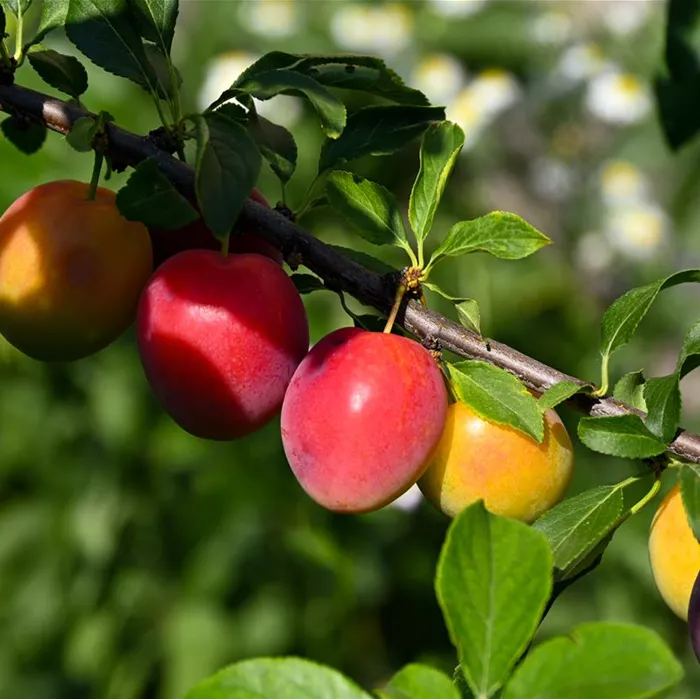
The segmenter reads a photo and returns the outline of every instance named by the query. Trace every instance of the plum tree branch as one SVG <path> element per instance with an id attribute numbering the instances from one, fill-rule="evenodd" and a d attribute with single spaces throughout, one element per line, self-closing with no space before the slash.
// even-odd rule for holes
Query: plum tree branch
<path id="1" fill-rule="evenodd" d="M 268 209 L 252 200 L 247 200 L 240 218 L 265 239 L 283 251 L 287 259 L 298 260 L 324 280 L 329 288 L 346 292 L 364 304 L 371 306 L 386 315 L 390 312 L 395 290 L 386 279 L 354 262 L 332 247 L 322 242 L 276 211 Z M 438 343 L 441 348 L 466 358 L 484 360 L 514 374 L 529 387 L 540 392 L 566 379 L 582 385 L 587 383 L 559 371 L 496 341 L 486 341 L 463 327 L 413 300 L 409 300 L 403 306 L 397 318 L 399 324 L 421 340 Z M 58 133 L 67 134 L 77 119 L 94 115 L 59 99 L 14 84 L 0 86 L 0 111 L 20 115 Z M 108 157 L 124 165 L 133 167 L 150 156 L 156 160 L 161 170 L 183 194 L 192 196 L 194 191 L 194 172 L 190 166 L 168 155 L 146 137 L 140 136 L 108 123 Z M 593 416 L 612 416 L 632 413 L 644 416 L 642 412 L 610 397 L 595 398 L 581 393 L 566 402 L 581 412 Z M 700 464 L 700 436 L 680 429 L 668 450 L 675 455 Z"/>

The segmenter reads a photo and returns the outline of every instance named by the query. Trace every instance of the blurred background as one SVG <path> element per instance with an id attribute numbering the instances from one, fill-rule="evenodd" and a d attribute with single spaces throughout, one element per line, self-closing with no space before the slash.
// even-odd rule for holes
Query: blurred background
<path id="1" fill-rule="evenodd" d="M 368 688 L 376 687 L 407 661 L 423 661 L 452 672 L 455 660 L 434 595 L 433 574 L 448 521 L 412 491 L 385 510 L 365 516 L 337 516 L 324 511 L 304 495 L 284 461 L 277 420 L 255 436 L 230 444 L 207 443 L 182 433 L 155 403 L 143 376 L 132 333 L 93 358 L 70 365 L 41 365 L 0 344 L 0 699 L 176 699 L 197 681 L 227 663 L 257 655 L 296 654 L 335 666 Z M 598 325 L 605 307 L 624 290 L 685 267 L 700 266 L 700 143 L 673 154 L 665 147 L 650 86 L 663 52 L 665 3 L 642 0 L 564 2 L 461 0 L 378 3 L 277 0 L 209 2 L 182 1 L 175 51 L 190 112 L 205 107 L 260 55 L 274 48 L 294 52 L 353 52 L 380 55 L 410 84 L 421 89 L 466 131 L 467 142 L 436 220 L 435 246 L 452 223 L 498 209 L 515 211 L 553 238 L 556 244 L 521 262 L 504 262 L 478 255 L 443 265 L 435 278 L 447 291 L 480 301 L 484 333 L 582 379 L 598 381 Z M 670 697 L 685 699 L 700 693 L 700 669 L 689 648 L 685 626 L 665 607 L 652 582 L 646 548 L 654 504 L 620 530 L 596 571 L 565 592 L 546 619 L 538 638 L 569 632 L 578 622 L 616 620 L 645 624 L 661 634 L 687 666 L 687 679 Z M 672 370 L 683 335 L 698 318 L 699 292 L 690 286 L 662 294 L 633 342 L 612 360 L 613 379 L 637 368 L 654 377 Z M 39 156 L 26 157 L 0 139 L 0 210 L 38 183 L 59 178 L 90 179 L 91 158 L 73 152 L 60 136 L 50 134 Z M 148 96 L 139 89 L 88 64 L 91 86 L 84 101 L 91 110 L 109 110 L 122 126 L 144 134 L 158 123 Z M 300 166 L 286 193 L 292 207 L 300 201 L 315 172 L 321 138 L 316 117 L 297 99 L 282 96 L 260 106 L 264 114 L 293 130 L 300 147 Z M 406 202 L 417 164 L 417 144 L 397 156 L 352 164 L 364 174 L 387 185 Z M 636 473 L 637 464 L 607 458 L 577 447 L 577 472 L 571 493 Z M 306 296 L 314 340 L 350 322 L 331 293 Z M 326 241 L 368 249 L 326 211 L 318 211 L 302 222 Z M 684 426 L 700 430 L 700 385 L 697 372 L 684 379 Z M 281 190 L 267 169 L 259 187 L 274 204 Z M 18 83 L 46 90 L 27 64 L 18 75 Z M 578 416 L 562 407 L 560 413 L 574 435 Z M 61 34 L 46 43 L 67 53 L 73 51 Z M 127 177 L 119 174 L 107 185 L 118 189 Z M 447 314 L 451 310 L 433 297 L 430 303 Z M 404 264 L 390 251 L 386 261 Z"/>

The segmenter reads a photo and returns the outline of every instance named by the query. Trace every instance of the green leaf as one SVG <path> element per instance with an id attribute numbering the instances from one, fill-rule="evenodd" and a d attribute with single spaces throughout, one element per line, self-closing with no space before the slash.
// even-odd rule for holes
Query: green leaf
<path id="1" fill-rule="evenodd" d="M 170 59 L 164 54 L 162 49 L 156 45 L 147 43 L 143 45 L 145 52 L 153 73 L 157 94 L 163 99 L 172 99 L 175 92 L 182 84 L 182 77 L 178 70 L 170 64 Z M 172 84 L 173 76 L 175 79 L 175 85 Z"/>
<path id="2" fill-rule="evenodd" d="M 580 420 L 578 426 L 578 435 L 583 444 L 595 451 L 605 454 L 624 458 L 639 459 L 648 458 L 659 455 L 665 451 L 666 445 L 648 430 L 639 416 L 632 414 L 625 415 L 598 417 L 585 417 Z"/>
<path id="3" fill-rule="evenodd" d="M 170 55 L 178 13 L 179 0 L 128 0 L 128 4 L 136 21 L 137 27 L 144 38 L 162 48 L 166 56 Z"/>
<path id="4" fill-rule="evenodd" d="M 12 117 L 8 117 L 2 121 L 0 127 L 4 136 L 18 149 L 22 152 L 28 155 L 36 153 L 42 146 L 46 139 L 46 129 L 42 126 L 34 122 L 20 124 Z"/>
<path id="5" fill-rule="evenodd" d="M 366 240 L 376 245 L 391 244 L 408 249 L 406 232 L 397 201 L 393 194 L 382 186 L 349 172 L 335 171 L 329 177 L 326 184 L 326 193 L 332 207 Z"/>
<path id="6" fill-rule="evenodd" d="M 422 286 L 438 294 L 453 304 L 457 312 L 460 323 L 465 327 L 481 335 L 480 319 L 480 312 L 478 302 L 473 299 L 462 297 L 452 297 L 442 290 L 438 285 L 428 282 L 421 282 Z"/>
<path id="7" fill-rule="evenodd" d="M 655 81 L 655 90 L 661 124 L 669 146 L 674 150 L 678 149 L 698 133 L 700 129 L 699 109 L 700 105 L 700 41 L 697 36 L 700 25 L 700 3 L 696 0 L 670 0 L 667 5 L 668 13 L 665 54 L 666 66 L 665 74 L 660 74 Z"/>
<path id="8" fill-rule="evenodd" d="M 633 407 L 646 412 L 646 403 L 644 399 L 644 393 L 645 379 L 641 370 L 625 374 L 616 384 L 613 393 L 613 397 Z"/>
<path id="9" fill-rule="evenodd" d="M 198 219 L 200 214 L 178 191 L 160 170 L 154 158 L 148 158 L 137 166 L 122 189 L 117 194 L 116 203 L 121 214 L 127 219 L 140 221 L 149 227 L 165 229 L 175 229 L 180 228 Z"/>
<path id="10" fill-rule="evenodd" d="M 685 337 L 678 360 L 676 370 L 679 375 L 682 378 L 694 369 L 700 366 L 700 321 L 692 326 Z"/>
<path id="11" fill-rule="evenodd" d="M 550 387 L 542 394 L 538 400 L 538 405 L 541 412 L 545 412 L 550 409 L 555 407 L 568 399 L 581 392 L 590 392 L 592 387 L 588 384 L 581 384 L 571 381 L 564 380 L 557 383 Z"/>
<path id="12" fill-rule="evenodd" d="M 92 144 L 98 130 L 98 125 L 97 120 L 91 117 L 81 117 L 73 123 L 71 130 L 66 136 L 66 140 L 73 149 L 79 152 L 89 152 L 92 148 Z"/>
<path id="13" fill-rule="evenodd" d="M 567 578 L 590 553 L 616 528 L 624 503 L 622 488 L 618 485 L 595 487 L 563 501 L 541 516 L 532 526 L 543 533 L 549 542 L 553 554 L 556 570 L 555 579 L 559 581 Z"/>
<path id="14" fill-rule="evenodd" d="M 237 81 L 234 87 L 258 99 L 267 100 L 279 94 L 289 94 L 303 96 L 309 101 L 318 113 L 324 133 L 331 138 L 337 138 L 342 132 L 346 122 L 346 109 L 342 102 L 335 96 L 311 77 L 288 70 L 272 70 L 250 77 L 242 82 Z"/>
<path id="15" fill-rule="evenodd" d="M 320 290 L 328 290 L 322 280 L 317 277 L 310 274 L 298 273 L 290 275 L 290 278 L 295 285 L 299 294 L 306 294 Z"/>
<path id="16" fill-rule="evenodd" d="M 673 439 L 679 426 L 681 409 L 681 398 L 678 374 L 674 373 L 664 377 L 652 378 L 647 381 L 644 388 L 644 397 L 647 407 L 647 416 L 645 420 L 646 427 L 665 444 L 669 444 Z"/>
<path id="17" fill-rule="evenodd" d="M 506 680 L 514 665 L 534 636 L 552 588 L 552 557 L 544 535 L 518 521 L 496 516 L 487 512 L 481 500 L 464 509 L 451 523 L 439 560 L 436 581 L 437 596 L 453 643 L 457 648 L 464 676 L 474 693 L 480 697 L 491 697 Z"/>
<path id="18" fill-rule="evenodd" d="M 381 260 L 361 251 L 356 250 L 337 245 L 330 244 L 330 247 L 363 267 L 380 275 L 392 274 L 397 271 L 393 267 Z"/>
<path id="19" fill-rule="evenodd" d="M 125 0 L 69 0 L 65 29 L 69 40 L 89 59 L 95 64 L 113 74 L 130 79 L 148 91 L 155 91 L 157 82 L 151 65 L 145 52 L 141 38 L 131 22 L 131 17 Z"/>
<path id="20" fill-rule="evenodd" d="M 694 464 L 685 464 L 680 470 L 679 480 L 682 499 L 687 518 L 696 538 L 700 541 L 700 465 Z"/>
<path id="21" fill-rule="evenodd" d="M 700 281 L 700 270 L 690 269 L 676 273 L 665 278 L 659 279 L 647 285 L 630 290 L 617 299 L 606 311 L 603 317 L 601 325 L 602 332 L 601 355 L 605 358 L 629 342 L 633 336 L 639 324 L 646 314 L 659 293 L 663 290 L 683 283 Z"/>
<path id="22" fill-rule="evenodd" d="M 34 69 L 45 82 L 56 89 L 78 99 L 88 88 L 88 76 L 85 69 L 78 59 L 73 56 L 65 55 L 51 49 L 44 50 L 30 50 L 27 55 L 27 59 Z"/>
<path id="23" fill-rule="evenodd" d="M 514 376 L 504 370 L 479 360 L 470 360 L 447 365 L 452 385 L 458 399 L 472 408 L 475 412 L 488 421 L 512 427 L 526 434 L 541 443 L 544 436 L 543 416 L 538 407 L 538 402 L 521 382 Z"/>
<path id="24" fill-rule="evenodd" d="M 409 221 L 421 250 L 424 241 L 432 227 L 435 214 L 458 156 L 464 146 L 464 133 L 458 125 L 448 121 L 444 121 L 430 126 L 423 135 L 420 152 L 420 168 L 411 192 L 409 208 Z"/>
<path id="25" fill-rule="evenodd" d="M 245 203 L 257 181 L 262 161 L 259 150 L 244 127 L 222 114 L 214 112 L 192 117 L 196 131 L 197 149 L 195 186 L 199 205 L 206 225 L 221 240 L 229 234 Z"/>
<path id="26" fill-rule="evenodd" d="M 460 694 L 450 677 L 431 667 L 419 664 L 409 664 L 402 669 L 392 677 L 387 686 L 378 693 L 382 699 L 460 699 Z"/>
<path id="27" fill-rule="evenodd" d="M 370 155 L 377 156 L 395 153 L 421 134 L 436 120 L 444 119 L 444 109 L 440 107 L 418 106 L 371 106 L 360 109 L 348 117 L 346 125 L 339 137 L 327 138 L 322 148 L 317 172 L 321 173 L 352 160 Z"/>
<path id="28" fill-rule="evenodd" d="M 243 661 L 230 666 L 199 683 L 185 695 L 185 699 L 371 699 L 370 695 L 335 670 L 300 658 L 286 657 L 284 658 L 259 658 Z"/>
<path id="29" fill-rule="evenodd" d="M 31 3 L 31 0 L 4 0 L 4 2 L 11 11 L 13 15 L 18 16 L 25 13 Z"/>
<path id="30" fill-rule="evenodd" d="M 63 27 L 65 23 L 67 15 L 69 3 L 65 0 L 42 0 L 41 6 L 41 10 L 37 32 L 32 40 L 25 45 L 24 50 L 26 51 L 31 46 L 40 43 L 44 39 L 47 34 L 56 29 Z"/>
<path id="31" fill-rule="evenodd" d="M 266 160 L 275 174 L 282 183 L 286 184 L 294 173 L 296 167 L 298 151 L 293 135 L 287 129 L 272 122 L 259 115 L 255 115 L 248 123 L 249 132 Z"/>
<path id="32" fill-rule="evenodd" d="M 434 253 L 428 265 L 429 270 L 442 258 L 448 256 L 456 256 L 481 250 L 503 259 L 519 259 L 529 256 L 541 248 L 552 243 L 550 239 L 515 214 L 497 211 L 471 221 L 459 222 L 452 227 L 444 241 Z"/>
<path id="33" fill-rule="evenodd" d="M 319 64 L 315 62 L 311 68 L 308 61 L 304 61 L 294 69 L 310 75 L 320 83 L 329 87 L 365 92 L 403 105 L 429 106 L 429 101 L 423 93 L 404 84 L 400 77 L 381 60 L 370 56 L 355 56 L 339 57 L 328 57 L 328 63 Z"/>
<path id="34" fill-rule="evenodd" d="M 667 646 L 655 632 L 642 627 L 620 623 L 602 622 L 581 625 L 568 637 L 554 638 L 536 647 L 518 668 L 506 688 L 503 699 L 608 699 L 643 699 L 656 696 L 679 682 L 683 676 L 683 668 Z"/>

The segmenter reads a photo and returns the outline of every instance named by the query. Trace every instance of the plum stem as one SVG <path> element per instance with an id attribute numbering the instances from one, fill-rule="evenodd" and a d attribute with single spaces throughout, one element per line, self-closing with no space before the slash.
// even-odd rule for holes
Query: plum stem
<path id="1" fill-rule="evenodd" d="M 398 286 L 392 308 L 383 332 L 386 333 L 391 333 L 395 321 L 403 298 L 407 289 L 406 285 L 402 279 Z"/>
<path id="2" fill-rule="evenodd" d="M 104 154 L 96 150 L 95 153 L 94 162 L 88 196 L 88 201 L 94 201 L 104 159 Z"/>

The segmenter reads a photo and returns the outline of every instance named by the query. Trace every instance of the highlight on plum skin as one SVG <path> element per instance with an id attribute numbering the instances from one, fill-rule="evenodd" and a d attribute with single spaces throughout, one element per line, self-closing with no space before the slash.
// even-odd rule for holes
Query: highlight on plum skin
<path id="1" fill-rule="evenodd" d="M 447 408 L 447 392 L 438 365 L 428 351 L 415 341 L 397 335 L 372 332 L 355 328 L 342 328 L 331 333 L 314 346 L 295 372 L 284 399 L 281 416 L 283 447 L 293 473 L 308 495 L 325 508 L 341 513 L 363 513 L 380 509 L 407 491 L 424 471 L 442 434 Z"/>

